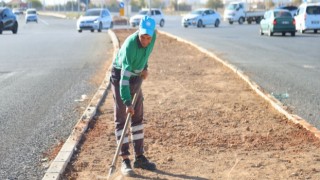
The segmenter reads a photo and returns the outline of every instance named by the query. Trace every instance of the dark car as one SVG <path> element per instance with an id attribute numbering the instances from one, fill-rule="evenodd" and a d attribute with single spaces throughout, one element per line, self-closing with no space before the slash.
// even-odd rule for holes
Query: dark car
<path id="1" fill-rule="evenodd" d="M 260 22 L 260 35 L 262 35 L 266 32 L 269 36 L 273 36 L 274 33 L 281 33 L 284 37 L 286 33 L 291 33 L 291 36 L 295 36 L 296 29 L 295 25 L 296 25 L 295 19 L 292 16 L 288 10 L 273 9 L 275 10 L 270 10 L 266 12 L 263 18 Z"/>
<path id="2" fill-rule="evenodd" d="M 0 34 L 2 34 L 2 32 L 7 30 L 8 31 L 12 31 L 14 35 L 15 34 L 18 32 L 18 23 L 16 17 L 12 11 L 12 10 L 6 7 L 0 7 Z"/>

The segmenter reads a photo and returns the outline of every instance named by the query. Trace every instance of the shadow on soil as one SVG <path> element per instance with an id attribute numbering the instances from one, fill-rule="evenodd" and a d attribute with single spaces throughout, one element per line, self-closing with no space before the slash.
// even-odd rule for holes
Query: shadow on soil
<path id="1" fill-rule="evenodd" d="M 155 170 L 154 172 L 158 174 L 160 174 L 172 177 L 173 178 L 189 179 L 196 180 L 207 180 L 209 179 L 199 177 L 197 176 L 190 176 L 186 175 L 174 174 L 166 172 L 159 170 Z M 143 177 L 145 176 L 139 175 L 135 175 L 134 178 L 148 179 L 152 179 L 154 178 Z M 168 178 L 163 178 L 166 179 Z"/>

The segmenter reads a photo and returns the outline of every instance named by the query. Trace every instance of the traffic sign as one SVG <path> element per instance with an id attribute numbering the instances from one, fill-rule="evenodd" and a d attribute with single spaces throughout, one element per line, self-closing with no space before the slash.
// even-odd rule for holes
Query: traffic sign
<path id="1" fill-rule="evenodd" d="M 119 5 L 120 8 L 124 8 L 124 2 L 120 2 Z"/>

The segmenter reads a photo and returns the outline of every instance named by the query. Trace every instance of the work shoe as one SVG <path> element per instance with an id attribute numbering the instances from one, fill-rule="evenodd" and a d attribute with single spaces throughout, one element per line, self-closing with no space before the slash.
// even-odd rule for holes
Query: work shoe
<path id="1" fill-rule="evenodd" d="M 134 164 L 134 168 L 139 168 L 149 170 L 155 170 L 156 168 L 156 167 L 155 163 L 149 162 L 145 156 L 143 155 L 139 155 L 141 156 L 136 157 Z"/>
<path id="2" fill-rule="evenodd" d="M 132 170 L 131 163 L 129 159 L 124 159 L 122 162 L 121 167 L 121 171 L 122 175 L 126 176 L 130 176 L 134 175 L 134 171 Z"/>

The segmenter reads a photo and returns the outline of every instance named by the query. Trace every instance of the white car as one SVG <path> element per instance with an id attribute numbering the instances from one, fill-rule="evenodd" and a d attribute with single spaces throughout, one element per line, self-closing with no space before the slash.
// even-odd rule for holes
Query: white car
<path id="1" fill-rule="evenodd" d="M 319 29 L 320 31 L 320 4 L 314 3 L 302 3 L 298 8 L 296 16 L 294 17 L 296 22 L 296 30 L 299 32 L 303 33 L 308 30 L 313 30 L 315 34 Z"/>
<path id="2" fill-rule="evenodd" d="M 13 11 L 14 14 L 17 15 L 23 15 L 24 14 L 22 9 L 20 8 L 14 8 Z"/>
<path id="3" fill-rule="evenodd" d="M 163 14 L 161 10 L 159 9 L 153 8 L 152 7 L 150 12 L 150 9 L 143 9 L 139 11 L 139 13 L 135 15 L 130 18 L 130 25 L 133 27 L 138 26 L 142 18 L 143 17 L 147 15 L 148 16 L 154 19 L 156 23 L 157 24 L 161 27 L 163 27 L 165 23 L 165 19 Z"/>
<path id="4" fill-rule="evenodd" d="M 288 6 L 281 6 L 274 9 L 284 9 L 289 10 L 293 18 L 296 14 L 298 9 L 298 7 L 290 5 Z"/>
<path id="5" fill-rule="evenodd" d="M 37 23 L 38 23 L 38 19 L 37 10 L 35 9 L 27 9 L 26 12 L 25 18 L 25 22 L 27 23 L 31 21 L 33 21 Z"/>
<path id="6" fill-rule="evenodd" d="M 96 30 L 101 33 L 102 29 L 106 29 L 113 28 L 113 23 L 111 14 L 108 9 L 96 8 L 92 8 L 94 9 L 88 9 L 83 16 L 79 16 L 81 17 L 77 20 L 77 31 L 81 33 L 83 29 L 84 30 L 89 30 L 92 32 L 94 32 Z"/>
<path id="7" fill-rule="evenodd" d="M 221 21 L 221 17 L 219 13 L 214 11 L 213 9 L 205 8 L 199 8 L 201 9 L 197 9 L 189 13 L 184 16 L 183 17 L 181 22 L 183 27 L 187 28 L 189 26 L 195 26 L 199 28 L 204 27 L 208 25 L 213 25 L 216 27 L 218 27 L 219 26 Z"/>

